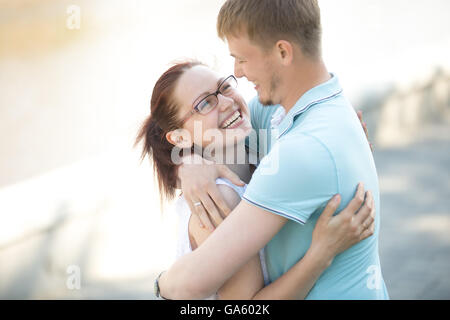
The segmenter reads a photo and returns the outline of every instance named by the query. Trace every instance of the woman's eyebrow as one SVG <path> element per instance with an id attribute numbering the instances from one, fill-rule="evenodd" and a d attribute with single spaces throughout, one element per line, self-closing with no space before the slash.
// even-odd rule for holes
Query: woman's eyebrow
<path id="1" fill-rule="evenodd" d="M 202 98 L 212 93 L 208 91 L 206 91 L 204 92 L 197 97 L 192 104 L 194 107 L 195 103 L 196 103 Z M 226 77 L 221 77 L 217 82 L 217 88 L 225 78 Z"/>
<path id="2" fill-rule="evenodd" d="M 223 77 L 219 78 L 219 79 L 217 83 L 217 88 L 225 78 L 226 77 Z"/>

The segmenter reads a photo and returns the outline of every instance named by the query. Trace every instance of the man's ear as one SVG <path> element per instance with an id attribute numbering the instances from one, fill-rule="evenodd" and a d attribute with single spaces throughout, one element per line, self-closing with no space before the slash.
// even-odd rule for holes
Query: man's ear
<path id="1" fill-rule="evenodd" d="M 292 63 L 293 59 L 294 51 L 293 45 L 288 41 L 284 40 L 280 40 L 276 43 L 275 48 L 278 57 L 283 65 L 288 66 Z"/>
<path id="2" fill-rule="evenodd" d="M 165 137 L 169 143 L 180 148 L 189 148 L 193 146 L 192 138 L 189 132 L 185 129 L 178 129 L 171 131 L 167 132 Z"/>

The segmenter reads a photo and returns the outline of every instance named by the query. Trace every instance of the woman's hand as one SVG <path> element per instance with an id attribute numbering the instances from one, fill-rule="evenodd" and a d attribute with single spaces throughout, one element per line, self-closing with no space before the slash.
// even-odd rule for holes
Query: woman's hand
<path id="1" fill-rule="evenodd" d="M 178 169 L 178 177 L 180 181 L 180 185 L 186 201 L 192 213 L 196 214 L 199 219 L 200 227 L 209 229 L 210 231 L 214 230 L 214 221 L 220 221 L 225 217 L 219 212 L 223 212 L 227 216 L 231 211 L 218 188 L 215 181 L 219 177 L 226 178 L 236 185 L 243 186 L 244 184 L 234 172 L 224 165 L 214 163 L 204 159 L 198 155 L 188 156 L 183 158 L 183 162 Z"/>
<path id="2" fill-rule="evenodd" d="M 312 241 L 310 249 L 316 255 L 324 258 L 328 266 L 337 254 L 341 253 L 360 241 L 365 239 L 374 234 L 375 209 L 373 197 L 370 191 L 364 192 L 364 187 L 361 182 L 358 186 L 355 196 L 346 207 L 338 215 L 334 216 L 333 215 L 339 206 L 341 200 L 339 195 L 335 195 L 328 203 L 318 220 L 312 235 Z"/>
<path id="3" fill-rule="evenodd" d="M 366 136 L 368 142 L 372 152 L 373 154 L 373 146 L 369 139 L 369 136 L 367 127 L 366 122 L 363 121 L 363 115 L 361 110 L 359 110 L 358 112 L 357 110 L 357 115 L 360 121 L 362 127 Z"/>

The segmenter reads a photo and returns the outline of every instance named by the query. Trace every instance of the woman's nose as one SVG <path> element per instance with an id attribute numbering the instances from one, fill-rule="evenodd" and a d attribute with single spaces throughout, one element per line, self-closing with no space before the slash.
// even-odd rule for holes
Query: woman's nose
<path id="1" fill-rule="evenodd" d="M 234 102 L 234 101 L 231 97 L 220 94 L 218 94 L 218 102 L 220 111 L 225 111 L 229 108 L 233 106 Z"/>

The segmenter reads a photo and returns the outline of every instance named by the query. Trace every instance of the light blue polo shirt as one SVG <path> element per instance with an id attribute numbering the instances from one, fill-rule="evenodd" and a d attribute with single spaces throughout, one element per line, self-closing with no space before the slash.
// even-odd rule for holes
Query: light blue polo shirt
<path id="1" fill-rule="evenodd" d="M 262 160 L 254 174 L 243 197 L 247 202 L 284 217 L 289 220 L 266 246 L 266 259 L 270 280 L 274 281 L 289 269 L 304 256 L 311 243 L 313 229 L 322 211 L 332 196 L 339 193 L 342 199 L 338 212 L 345 208 L 355 194 L 358 182 L 363 182 L 366 190 L 372 190 L 376 208 L 375 230 L 374 235 L 358 243 L 336 257 L 330 267 L 323 272 L 306 299 L 389 299 L 381 271 L 379 256 L 378 241 L 380 222 L 380 205 L 377 173 L 370 148 L 356 113 L 349 102 L 344 96 L 340 85 L 336 76 L 332 75 L 331 79 L 324 83 L 311 89 L 303 95 L 271 134 L 275 142 L 268 145 L 268 153 Z M 254 129 L 270 128 L 270 119 L 276 107 L 263 107 L 256 98 L 249 103 Z"/>

